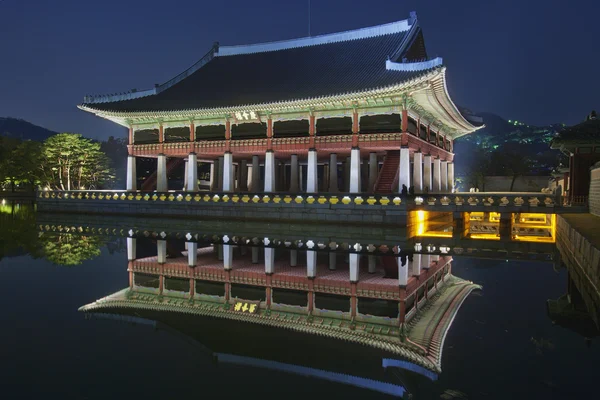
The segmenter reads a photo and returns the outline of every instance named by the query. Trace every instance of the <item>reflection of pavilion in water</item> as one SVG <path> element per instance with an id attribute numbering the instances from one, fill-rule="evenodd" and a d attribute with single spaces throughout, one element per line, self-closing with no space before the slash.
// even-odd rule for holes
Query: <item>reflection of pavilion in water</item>
<path id="1" fill-rule="evenodd" d="M 290 243 L 289 249 L 271 247 L 268 238 L 262 243 L 243 245 L 223 244 L 206 244 L 201 241 L 166 240 L 157 235 L 155 256 L 137 258 L 137 242 L 144 239 L 128 238 L 128 255 L 129 287 L 81 308 L 87 312 L 101 312 L 119 309 L 185 313 L 192 315 L 247 322 L 366 345 L 403 359 L 397 362 L 424 373 L 440 371 L 442 347 L 447 332 L 460 306 L 469 293 L 478 286 L 451 275 L 451 256 L 395 253 L 388 255 L 363 255 L 348 249 L 320 248 L 313 243 Z M 141 250 L 150 241 L 140 243 Z"/>

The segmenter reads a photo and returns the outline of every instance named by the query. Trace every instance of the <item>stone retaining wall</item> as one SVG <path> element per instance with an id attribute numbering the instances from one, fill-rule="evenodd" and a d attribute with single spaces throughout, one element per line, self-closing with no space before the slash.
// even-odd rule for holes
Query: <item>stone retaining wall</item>
<path id="1" fill-rule="evenodd" d="M 600 216 L 600 162 L 594 165 L 591 170 L 591 176 L 589 196 L 589 205 L 590 213 L 595 215 Z"/>

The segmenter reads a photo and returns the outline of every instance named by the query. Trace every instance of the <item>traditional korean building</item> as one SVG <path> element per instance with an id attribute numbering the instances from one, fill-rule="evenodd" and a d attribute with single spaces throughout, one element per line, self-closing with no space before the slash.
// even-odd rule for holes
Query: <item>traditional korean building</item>
<path id="1" fill-rule="evenodd" d="M 79 108 L 129 128 L 128 190 L 137 190 L 136 157 L 157 158 L 157 174 L 141 184 L 141 189 L 163 192 L 170 189 L 168 175 L 170 170 L 187 160 L 187 165 L 210 164 L 211 189 L 215 191 L 292 192 L 371 192 L 388 193 L 412 187 L 418 192 L 451 192 L 454 185 L 453 140 L 478 129 L 461 114 L 449 96 L 446 83 L 446 69 L 441 58 L 428 58 L 422 30 L 414 13 L 406 20 L 349 31 L 275 42 L 224 47 L 217 43 L 195 64 L 172 79 L 149 90 L 137 90 L 115 95 L 87 96 Z M 186 167 L 186 191 L 198 191 L 198 168 Z"/>
<path id="2" fill-rule="evenodd" d="M 596 162 L 600 161 L 600 122 L 597 118 L 596 112 L 592 111 L 582 123 L 566 128 L 557 135 L 551 142 L 551 148 L 560 150 L 569 157 L 569 171 L 564 173 L 563 184 L 566 188 L 566 197 L 569 204 L 577 204 L 586 203 L 589 195 L 591 178 L 590 169 Z"/>

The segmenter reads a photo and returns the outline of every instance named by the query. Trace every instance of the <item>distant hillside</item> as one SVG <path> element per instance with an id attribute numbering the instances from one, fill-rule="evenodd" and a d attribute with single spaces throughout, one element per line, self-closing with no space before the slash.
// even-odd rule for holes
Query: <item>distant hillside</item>
<path id="1" fill-rule="evenodd" d="M 6 117 L 0 117 L 0 136 L 4 136 L 26 140 L 42 141 L 51 136 L 57 134 L 57 132 L 52 131 L 21 119 Z"/>

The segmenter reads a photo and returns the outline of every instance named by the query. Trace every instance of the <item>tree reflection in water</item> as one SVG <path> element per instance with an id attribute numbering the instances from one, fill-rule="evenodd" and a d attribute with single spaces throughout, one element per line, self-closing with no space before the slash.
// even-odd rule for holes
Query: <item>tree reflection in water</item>
<path id="1" fill-rule="evenodd" d="M 68 233 L 60 233 L 56 234 L 42 234 L 39 239 L 43 255 L 49 261 L 57 265 L 71 266 L 80 265 L 85 261 L 98 257 L 101 253 L 101 247 L 106 244 L 107 240 L 99 236 L 86 236 Z"/>
<path id="2" fill-rule="evenodd" d="M 38 231 L 36 227 L 35 207 L 33 202 L 19 203 L 8 200 L 3 200 L 0 204 L 0 261 L 5 257 L 11 257 L 29 253 L 34 258 L 38 258 L 41 256 L 37 242 L 38 238 Z"/>

